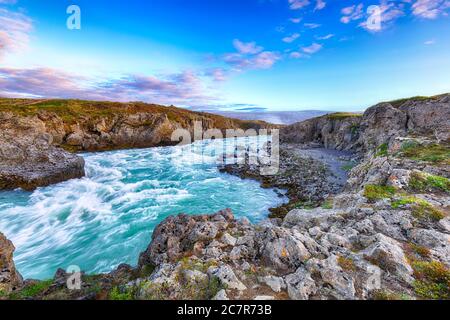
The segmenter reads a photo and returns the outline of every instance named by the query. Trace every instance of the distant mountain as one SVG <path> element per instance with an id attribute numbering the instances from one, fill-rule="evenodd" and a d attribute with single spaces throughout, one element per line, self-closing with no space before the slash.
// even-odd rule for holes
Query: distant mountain
<path id="1" fill-rule="evenodd" d="M 243 120 L 259 120 L 264 121 L 275 124 L 279 124 L 288 125 L 328 114 L 333 112 L 328 111 L 310 110 L 304 111 L 273 111 L 275 112 L 267 111 L 246 112 L 228 111 L 216 111 L 212 113 L 214 113 L 231 118 L 235 118 Z"/>

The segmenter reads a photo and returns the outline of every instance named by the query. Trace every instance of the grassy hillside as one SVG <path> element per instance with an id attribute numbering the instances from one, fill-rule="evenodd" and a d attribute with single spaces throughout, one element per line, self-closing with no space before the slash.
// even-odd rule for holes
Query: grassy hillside
<path id="1" fill-rule="evenodd" d="M 159 105 L 140 102 L 132 102 L 126 103 L 102 101 L 93 101 L 62 99 L 24 99 L 0 98 L 0 112 L 10 112 L 22 116 L 33 116 L 43 111 L 51 112 L 57 115 L 67 124 L 72 124 L 77 122 L 84 117 L 95 118 L 111 118 L 117 115 L 121 115 L 143 113 L 166 114 L 169 120 L 175 121 L 183 124 L 195 120 L 206 118 L 213 120 L 216 127 L 221 128 L 225 127 L 231 121 L 238 126 L 244 129 L 248 128 L 271 127 L 275 127 L 263 121 L 255 121 L 232 119 L 217 115 L 200 112 L 195 112 L 171 106 L 170 107 Z"/>

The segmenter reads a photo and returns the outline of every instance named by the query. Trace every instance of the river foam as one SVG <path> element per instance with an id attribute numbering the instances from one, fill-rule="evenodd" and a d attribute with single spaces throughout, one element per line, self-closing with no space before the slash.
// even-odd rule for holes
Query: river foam
<path id="1" fill-rule="evenodd" d="M 181 213 L 194 214 L 211 213 L 230 207 L 237 217 L 246 217 L 255 222 L 266 217 L 270 207 L 279 206 L 284 200 L 274 190 L 260 188 L 259 183 L 220 173 L 217 168 L 214 152 L 218 142 L 205 141 L 189 146 L 115 151 L 111 152 L 82 154 L 86 161 L 86 177 L 39 189 L 31 193 L 20 190 L 0 192 L 0 229 L 16 246 L 15 259 L 17 267 L 25 278 L 44 279 L 51 278 L 57 269 L 76 265 L 88 273 L 109 272 L 121 263 L 136 264 L 139 255 L 150 242 L 152 231 L 158 223 L 170 215 Z"/>

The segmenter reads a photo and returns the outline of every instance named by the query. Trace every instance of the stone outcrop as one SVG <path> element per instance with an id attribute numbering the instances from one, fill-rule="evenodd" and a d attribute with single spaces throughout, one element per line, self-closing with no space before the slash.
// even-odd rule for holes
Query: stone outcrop
<path id="1" fill-rule="evenodd" d="M 289 143 L 298 143 L 302 144 L 316 142 L 328 148 L 343 150 L 350 150 L 364 152 L 375 149 L 385 143 L 390 144 L 392 139 L 413 134 L 431 137 L 442 142 L 450 142 L 450 93 L 438 96 L 426 98 L 413 98 L 378 104 L 368 109 L 362 114 L 352 114 L 338 113 L 312 119 L 282 128 L 281 133 L 281 141 Z"/>
<path id="2" fill-rule="evenodd" d="M 93 151 L 173 145 L 172 134 L 176 129 L 188 129 L 193 136 L 194 122 L 201 121 L 204 130 L 215 128 L 222 130 L 231 129 L 265 128 L 276 127 L 260 121 L 247 121 L 232 119 L 210 114 L 192 112 L 174 107 L 168 107 L 138 103 L 123 104 L 119 103 L 59 100 L 0 99 L 0 189 L 8 189 L 21 188 L 29 190 L 74 178 L 84 177 L 84 163 L 82 158 L 69 152 Z"/>
<path id="3" fill-rule="evenodd" d="M 292 157 L 282 163 L 282 172 L 271 181 L 256 177 L 257 168 L 228 168 L 229 173 L 261 180 L 263 184 L 291 186 L 290 193 L 312 198 L 325 191 L 330 197 L 321 204 L 303 207 L 297 204 L 284 208 L 288 211 L 253 225 L 246 219 L 236 219 L 229 208 L 210 215 L 180 215 L 168 217 L 153 231 L 151 243 L 141 255 L 137 267 L 122 265 L 110 274 L 93 277 L 84 276 L 80 291 L 68 291 L 65 286 L 66 273 L 59 270 L 52 284 L 32 298 L 39 299 L 210 299 L 218 300 L 237 299 L 269 300 L 274 299 L 339 299 L 343 300 L 376 299 L 450 299 L 450 200 L 449 147 L 443 139 L 445 123 L 439 116 L 446 116 L 448 96 L 381 104 L 368 110 L 359 121 L 359 134 L 350 138 L 350 144 L 335 147 L 366 150 L 361 156 L 361 162 L 351 170 L 345 189 L 337 192 L 324 188 L 309 174 L 302 184 L 289 183 L 289 177 L 299 172 L 304 175 L 308 170 L 324 179 L 329 170 L 318 171 L 318 162 Z M 418 104 L 429 107 L 429 112 L 421 115 L 439 126 L 415 118 L 420 112 Z M 8 249 L 4 251 L 10 266 L 13 247 L 8 241 L 3 241 Z M 323 136 L 314 136 L 301 141 L 324 143 Z M 8 266 L 7 279 L 20 277 Z M 26 283 L 18 288 L 19 296 L 31 284 Z M 387 147 L 380 150 L 378 144 L 383 144 Z M 339 128 L 339 138 L 343 137 Z"/>
<path id="4" fill-rule="evenodd" d="M 21 286 L 23 282 L 22 278 L 16 269 L 13 259 L 13 253 L 15 249 L 11 241 L 10 241 L 0 232 L 0 293 L 6 294 L 15 290 Z M 1 294 L 0 297 L 1 300 Z"/>
<path id="5" fill-rule="evenodd" d="M 52 135 L 48 133 L 45 126 L 41 121 L 17 117 L 10 113 L 0 113 L 0 189 L 9 189 L 22 188 L 28 190 L 32 190 L 40 186 L 45 186 L 67 180 L 84 176 L 84 161 L 82 157 L 70 153 L 54 145 Z"/>
<path id="6" fill-rule="evenodd" d="M 314 118 L 282 128 L 280 135 L 281 141 L 287 143 L 296 143 L 303 144 L 315 142 L 324 145 L 325 148 L 341 150 L 348 150 L 355 149 L 357 141 L 359 137 L 359 128 L 362 116 L 361 114 L 356 114 L 339 113 L 335 114 L 327 115 L 318 118 Z"/>

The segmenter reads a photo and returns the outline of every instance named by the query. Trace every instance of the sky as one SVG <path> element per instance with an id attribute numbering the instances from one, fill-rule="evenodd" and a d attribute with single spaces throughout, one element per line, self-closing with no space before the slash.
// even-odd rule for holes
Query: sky
<path id="1" fill-rule="evenodd" d="M 0 0 L 0 96 L 43 98 L 72 98 L 121 101 L 139 101 L 184 107 L 199 110 L 285 111 L 300 110 L 359 111 L 379 102 L 419 95 L 431 95 L 450 92 L 450 0 L 230 0 L 130 0 L 126 1 L 86 0 Z M 79 6 L 80 16 L 73 11 L 66 12 L 71 5 Z M 79 20 L 80 28 L 73 28 Z"/>

